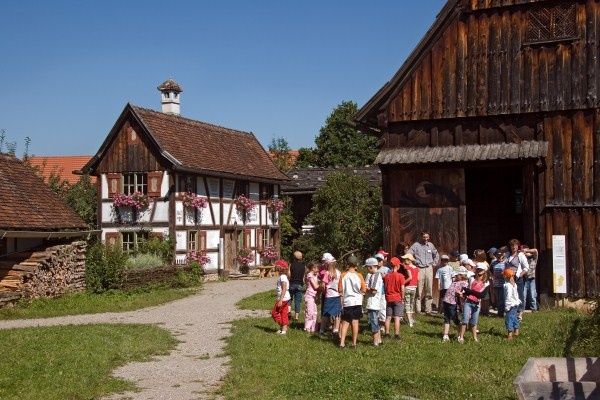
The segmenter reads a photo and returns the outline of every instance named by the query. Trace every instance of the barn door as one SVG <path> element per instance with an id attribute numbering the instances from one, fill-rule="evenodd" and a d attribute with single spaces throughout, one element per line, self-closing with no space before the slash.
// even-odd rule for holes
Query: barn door
<path id="1" fill-rule="evenodd" d="M 224 269 L 226 273 L 230 273 L 236 270 L 236 263 L 237 245 L 236 234 L 234 230 L 229 230 L 224 232 Z"/>

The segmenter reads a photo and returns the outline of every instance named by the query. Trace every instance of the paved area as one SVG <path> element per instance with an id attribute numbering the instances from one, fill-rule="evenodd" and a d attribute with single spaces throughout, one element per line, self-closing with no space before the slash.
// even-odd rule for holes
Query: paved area
<path id="1" fill-rule="evenodd" d="M 170 355 L 157 357 L 151 361 L 128 364 L 114 371 L 114 375 L 135 382 L 141 391 L 114 395 L 108 399 L 175 399 L 180 400 L 213 398 L 212 392 L 216 389 L 228 370 L 227 364 L 229 360 L 223 353 L 225 343 L 223 339 L 230 335 L 231 321 L 248 316 L 267 316 L 266 311 L 254 311 L 238 310 L 235 306 L 236 302 L 255 293 L 272 289 L 275 285 L 275 278 L 254 280 L 236 280 L 206 284 L 201 293 L 163 305 L 130 312 L 93 314 L 40 319 L 0 321 L 0 329 L 42 326 L 106 323 L 133 323 L 156 324 L 169 330 L 180 342 Z"/>

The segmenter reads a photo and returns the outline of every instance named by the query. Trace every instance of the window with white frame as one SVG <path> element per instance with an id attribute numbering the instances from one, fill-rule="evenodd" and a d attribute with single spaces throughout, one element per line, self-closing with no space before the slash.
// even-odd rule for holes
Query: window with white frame
<path id="1" fill-rule="evenodd" d="M 263 249 L 266 247 L 271 245 L 271 233 L 270 229 L 263 229 L 262 232 L 262 247 Z"/>
<path id="2" fill-rule="evenodd" d="M 198 250 L 198 245 L 197 247 L 198 239 L 198 231 L 188 231 L 187 242 L 187 250 L 190 251 L 194 251 Z"/>
<path id="3" fill-rule="evenodd" d="M 122 232 L 122 248 L 124 252 L 130 253 L 136 251 L 140 246 L 143 241 L 147 241 L 149 236 L 148 232 L 144 231 L 138 232 Z"/>
<path id="4" fill-rule="evenodd" d="M 144 194 L 148 193 L 147 177 L 147 173 L 129 173 L 127 174 L 123 174 L 123 193 L 126 195 L 130 195 L 136 192 L 140 192 Z"/>

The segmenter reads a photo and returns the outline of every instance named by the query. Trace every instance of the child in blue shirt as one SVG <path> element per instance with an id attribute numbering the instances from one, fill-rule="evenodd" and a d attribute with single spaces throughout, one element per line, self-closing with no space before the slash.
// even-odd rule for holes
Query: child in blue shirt
<path id="1" fill-rule="evenodd" d="M 503 317 L 505 312 L 504 291 L 504 285 L 505 281 L 503 273 L 506 267 L 505 259 L 505 255 L 503 251 L 499 250 L 495 253 L 496 259 L 492 262 L 491 266 L 492 272 L 492 281 L 495 298 L 495 305 L 497 309 L 499 317 Z"/>

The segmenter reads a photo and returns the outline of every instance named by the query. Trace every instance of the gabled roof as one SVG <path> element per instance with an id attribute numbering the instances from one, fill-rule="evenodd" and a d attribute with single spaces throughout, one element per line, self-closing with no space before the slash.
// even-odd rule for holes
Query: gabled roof
<path id="1" fill-rule="evenodd" d="M 15 157 L 0 153 L 0 229 L 13 230 L 48 230 L 85 229 L 87 226 L 75 212 L 69 207 L 35 174 L 34 170 Z"/>
<path id="2" fill-rule="evenodd" d="M 394 96 L 395 92 L 404 85 L 406 79 L 410 79 L 413 69 L 418 66 L 421 58 L 444 31 L 447 26 L 459 15 L 462 10 L 460 6 L 465 0 L 448 0 L 425 35 L 419 42 L 401 67 L 396 73 L 390 81 L 386 82 L 382 88 L 359 110 L 355 118 L 356 122 L 363 126 L 377 126 L 377 113 L 387 101 Z"/>
<path id="3" fill-rule="evenodd" d="M 381 186 L 381 172 L 378 166 L 366 166 L 364 167 L 349 167 L 311 168 L 313 167 L 292 169 L 288 174 L 291 181 L 281 186 L 283 194 L 291 195 L 298 194 L 312 194 L 319 188 L 325 185 L 327 177 L 330 173 L 339 172 L 361 176 L 365 178 L 372 184 L 376 186 Z"/>
<path id="4" fill-rule="evenodd" d="M 80 175 L 75 174 L 72 172 L 81 170 L 90 160 L 93 156 L 87 155 L 83 156 L 32 156 L 28 158 L 29 164 L 38 169 L 39 173 L 46 180 L 46 182 L 51 175 L 57 175 L 62 179 L 73 185 L 79 181 Z M 95 177 L 91 177 L 93 182 L 95 182 Z"/>
<path id="5" fill-rule="evenodd" d="M 218 176 L 228 176 L 261 181 L 285 181 L 289 179 L 275 165 L 272 159 L 253 134 L 178 116 L 127 104 L 124 110 L 106 139 L 93 159 L 84 167 L 84 171 L 89 171 L 93 174 L 96 167 L 118 132 L 121 125 L 125 119 L 131 116 L 142 126 L 151 143 L 165 163 L 176 170 Z"/>

